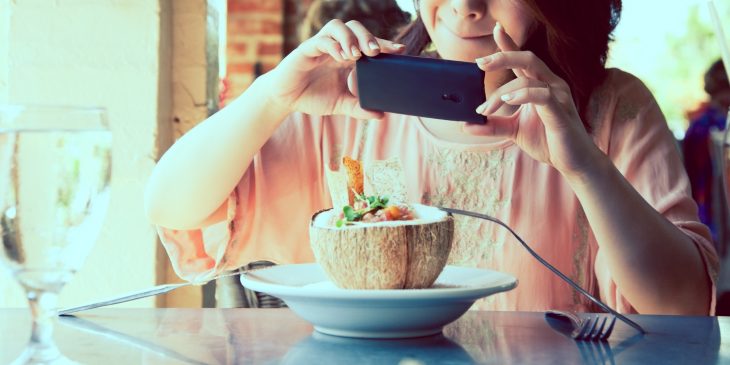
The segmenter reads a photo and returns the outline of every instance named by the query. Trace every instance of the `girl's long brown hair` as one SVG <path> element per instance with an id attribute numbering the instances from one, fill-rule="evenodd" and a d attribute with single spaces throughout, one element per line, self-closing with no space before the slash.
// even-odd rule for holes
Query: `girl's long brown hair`
<path id="1" fill-rule="evenodd" d="M 580 115 L 587 130 L 591 129 L 588 123 L 586 111 L 591 94 L 604 80 L 606 76 L 605 64 L 607 57 L 609 43 L 612 39 L 611 34 L 619 21 L 622 4 L 622 0 L 520 0 L 532 14 L 538 24 L 522 49 L 531 51 L 544 61 L 551 70 L 566 81 L 570 87 Z M 419 55 L 430 42 L 426 29 L 419 15 L 396 39 L 406 45 L 405 54 Z"/>

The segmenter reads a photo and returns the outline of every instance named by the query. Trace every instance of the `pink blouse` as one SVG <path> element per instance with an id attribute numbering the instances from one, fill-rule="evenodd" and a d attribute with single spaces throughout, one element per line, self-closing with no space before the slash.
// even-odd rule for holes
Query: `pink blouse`
<path id="1" fill-rule="evenodd" d="M 365 121 L 344 117 L 321 117 L 293 114 L 284 122 L 256 156 L 229 199 L 228 220 L 199 230 L 184 231 L 159 228 L 160 237 L 178 275 L 187 280 L 201 280 L 256 260 L 268 260 L 283 264 L 315 261 L 308 240 L 308 227 L 312 213 L 332 206 L 325 178 L 326 167 L 336 168 L 344 154 L 369 162 L 398 157 L 403 165 L 409 201 L 481 212 L 497 217 L 512 227 L 543 257 L 590 292 L 621 312 L 636 312 L 616 285 L 577 197 L 557 170 L 533 159 L 511 142 L 491 144 L 466 144 L 443 141 L 431 134 L 417 116 L 389 115 L 382 121 Z M 603 85 L 594 93 L 589 111 L 595 144 L 605 152 L 633 186 L 654 208 L 692 239 L 703 259 L 713 295 L 706 312 L 714 313 L 716 280 L 719 264 L 708 229 L 700 223 L 676 144 L 652 95 L 639 79 L 613 68 Z M 593 305 L 532 258 L 506 230 L 489 222 L 458 215 L 450 264 L 485 268 L 510 273 L 519 279 L 516 289 L 477 302 L 476 309 L 542 311 L 548 309 L 595 311 Z"/>

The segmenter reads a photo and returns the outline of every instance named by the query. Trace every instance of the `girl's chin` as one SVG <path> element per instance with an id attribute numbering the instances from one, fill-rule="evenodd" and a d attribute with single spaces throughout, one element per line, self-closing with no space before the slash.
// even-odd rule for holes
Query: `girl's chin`
<path id="1" fill-rule="evenodd" d="M 476 59 L 488 55 L 487 53 L 477 53 L 471 52 L 467 53 L 463 52 L 445 52 L 439 51 L 439 54 L 443 59 L 467 62 L 475 62 Z"/>
<path id="2" fill-rule="evenodd" d="M 496 52 L 496 50 L 492 50 L 469 48 L 469 49 L 450 47 L 442 47 L 438 48 L 438 52 L 441 58 L 451 60 L 461 61 L 468 62 L 475 62 L 475 59 L 487 56 L 492 54 Z"/>

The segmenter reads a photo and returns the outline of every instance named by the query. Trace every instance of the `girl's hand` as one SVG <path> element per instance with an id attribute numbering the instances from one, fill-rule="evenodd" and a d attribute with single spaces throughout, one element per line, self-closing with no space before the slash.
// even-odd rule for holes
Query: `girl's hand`
<path id="1" fill-rule="evenodd" d="M 548 163 L 566 175 L 579 175 L 592 164 L 593 154 L 597 148 L 583 126 L 568 85 L 565 81 L 556 75 L 531 51 L 519 51 L 519 48 L 498 23 L 494 31 L 495 42 L 502 51 L 477 60 L 478 67 L 487 72 L 510 68 L 517 77 L 499 88 L 477 109 L 478 113 L 488 117 L 486 125 L 468 124 L 464 126 L 464 131 L 477 135 L 501 136 L 510 138 L 532 157 L 540 161 Z M 493 115 L 504 104 L 521 106 L 517 112 L 508 117 Z"/>
<path id="2" fill-rule="evenodd" d="M 270 99 L 288 110 L 318 115 L 348 115 L 363 119 L 378 119 L 383 117 L 383 113 L 362 109 L 356 96 L 356 82 L 353 63 L 363 55 L 374 56 L 381 52 L 397 53 L 404 49 L 404 45 L 399 45 L 387 40 L 376 38 L 360 23 L 356 21 L 343 22 L 336 19 L 327 23 L 318 34 L 304 42 L 281 61 L 277 67 L 265 76 Z"/>

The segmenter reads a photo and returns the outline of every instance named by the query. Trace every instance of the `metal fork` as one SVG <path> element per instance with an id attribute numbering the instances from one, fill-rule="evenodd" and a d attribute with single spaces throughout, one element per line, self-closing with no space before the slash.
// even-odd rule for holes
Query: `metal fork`
<path id="1" fill-rule="evenodd" d="M 556 316 L 566 318 L 572 323 L 572 330 L 569 336 L 578 341 L 606 341 L 612 332 L 616 321 L 617 316 L 612 316 L 609 323 L 608 317 L 604 316 L 601 321 L 601 315 L 596 315 L 591 317 L 585 318 L 579 316 L 571 312 L 556 310 L 548 310 L 545 315 L 552 316 Z M 605 326 L 608 322 L 608 327 Z"/>
<path id="2" fill-rule="evenodd" d="M 508 230 L 533 257 L 580 293 L 604 310 L 614 316 L 606 338 L 610 335 L 616 318 L 619 319 L 632 327 L 642 334 L 647 333 L 642 327 L 630 319 L 616 311 L 588 292 L 560 271 L 549 263 L 538 254 L 513 230 L 505 223 L 498 219 L 491 216 L 474 212 L 451 208 L 439 207 L 439 209 L 449 213 L 468 216 L 483 219 L 497 224 Z M 573 328 L 581 328 L 582 331 L 589 331 L 586 333 L 593 333 L 593 328 L 598 323 L 593 323 L 590 331 L 582 329 L 584 324 L 581 320 L 580 325 Z"/>
<path id="3" fill-rule="evenodd" d="M 604 316 L 602 322 L 599 315 L 596 316 L 587 318 L 583 323 L 579 331 L 577 328 L 570 334 L 575 339 L 581 341 L 605 341 L 612 333 L 617 317 L 613 315 L 610 323 L 606 329 L 607 318 Z M 601 322 L 600 326 L 597 325 Z M 606 328 L 605 333 L 604 328 Z"/>

